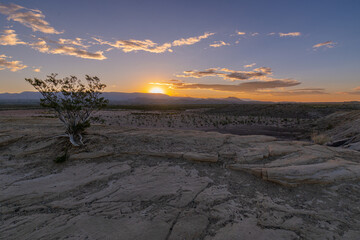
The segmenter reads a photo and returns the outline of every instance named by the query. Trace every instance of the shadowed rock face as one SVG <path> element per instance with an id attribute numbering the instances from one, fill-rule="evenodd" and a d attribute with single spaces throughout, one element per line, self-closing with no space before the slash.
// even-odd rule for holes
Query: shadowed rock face
<path id="1" fill-rule="evenodd" d="M 322 134 L 325 134 L 329 139 L 328 145 L 333 146 L 341 146 L 350 149 L 360 151 L 360 111 L 351 111 L 349 112 L 337 112 L 327 116 L 321 119 L 317 122 L 317 126 Z"/>
<path id="2" fill-rule="evenodd" d="M 54 119 L 0 116 L 0 183 L 1 237 L 6 239 L 208 239 L 356 239 L 360 234 L 360 210 L 358 201 L 360 196 L 360 152 L 316 145 L 307 142 L 279 141 L 275 137 L 261 136 L 240 136 L 208 132 L 176 130 L 122 128 L 97 125 L 92 127 L 85 137 L 86 147 L 69 149 L 70 158 L 64 164 L 56 164 L 52 161 L 64 152 L 64 143 L 68 140 L 53 137 L 62 133 L 61 125 Z"/>

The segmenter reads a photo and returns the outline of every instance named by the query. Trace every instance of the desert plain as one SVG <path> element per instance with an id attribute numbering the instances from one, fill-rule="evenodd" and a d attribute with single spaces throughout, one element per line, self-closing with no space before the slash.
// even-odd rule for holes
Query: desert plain
<path id="1" fill-rule="evenodd" d="M 116 109 L 100 111 L 84 137 L 84 147 L 70 147 L 67 138 L 62 137 L 64 130 L 60 122 L 47 109 L 0 110 L 0 239 L 230 239 L 358 239 L 360 235 L 360 163 L 359 110 L 343 111 L 313 116 L 242 116 L 238 114 L 225 114 L 226 107 L 215 115 L 208 109 L 196 109 L 182 111 L 136 110 L 122 110 Z M 316 129 L 317 136 L 326 137 L 310 139 Z M 65 156 L 66 160 L 60 163 L 54 161 Z"/>

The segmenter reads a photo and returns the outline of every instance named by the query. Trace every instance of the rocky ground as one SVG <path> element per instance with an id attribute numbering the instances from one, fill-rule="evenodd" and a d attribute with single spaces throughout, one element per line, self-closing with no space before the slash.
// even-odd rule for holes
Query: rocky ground
<path id="1" fill-rule="evenodd" d="M 85 139 L 85 147 L 68 149 L 69 159 L 63 163 L 54 163 L 54 159 L 65 154 L 67 139 L 56 137 L 64 132 L 57 119 L 13 113 L 1 113 L 0 118 L 0 239 L 217 239 L 357 239 L 360 235 L 360 152 L 347 149 L 316 145 L 309 142 L 293 141 L 281 141 L 271 136 L 244 136 L 189 130 L 152 128 L 145 129 L 98 124 L 89 129 Z"/>
<path id="2" fill-rule="evenodd" d="M 324 118 L 320 119 L 317 123 L 317 127 L 319 131 L 326 138 L 326 144 L 330 146 L 342 147 L 355 150 L 360 151 L 360 111 L 352 111 L 350 112 L 337 112 L 329 115 Z"/>
<path id="3" fill-rule="evenodd" d="M 309 132 L 309 125 L 315 120 L 307 118 L 300 118 L 261 116 L 240 116 L 232 115 L 212 114 L 208 113 L 209 109 L 192 109 L 188 110 L 147 111 L 145 110 L 112 110 L 102 111 L 97 114 L 97 117 L 106 124 L 112 126 L 144 128 L 180 129 L 208 131 L 214 131 L 224 133 L 229 133 L 239 135 L 269 135 L 284 139 L 290 139 L 295 140 L 309 138 L 311 132 Z"/>

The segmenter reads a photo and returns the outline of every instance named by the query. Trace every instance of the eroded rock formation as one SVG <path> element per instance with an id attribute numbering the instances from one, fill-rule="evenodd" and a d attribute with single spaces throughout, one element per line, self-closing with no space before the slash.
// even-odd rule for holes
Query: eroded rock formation
<path id="1" fill-rule="evenodd" d="M 315 145 L 308 142 L 290 141 L 279 141 L 275 138 L 264 136 L 240 136 L 210 132 L 174 130 L 123 128 L 99 125 L 93 126 L 85 137 L 86 146 L 69 150 L 70 159 L 60 165 L 52 161 L 65 152 L 63 140 L 54 136 L 62 134 L 62 129 L 55 119 L 1 116 L 0 121 L 0 182 L 1 238 L 8 239 L 215 239 L 356 239 L 360 234 L 360 209 L 359 205 L 360 191 L 360 152 L 344 149 Z"/>

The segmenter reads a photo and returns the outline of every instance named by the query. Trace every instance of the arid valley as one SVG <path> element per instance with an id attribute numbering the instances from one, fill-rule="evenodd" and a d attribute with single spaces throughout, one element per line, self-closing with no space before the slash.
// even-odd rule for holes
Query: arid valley
<path id="1" fill-rule="evenodd" d="M 1 216 L 0 230 L 2 239 L 120 239 L 176 239 L 356 239 L 360 233 L 360 207 L 358 201 L 360 194 L 359 110 L 340 111 L 315 118 L 288 118 L 274 116 L 262 117 L 223 114 L 211 117 L 211 109 L 200 108 L 187 110 L 105 110 L 98 113 L 93 124 L 84 137 L 85 146 L 64 148 L 68 146 L 66 138 L 61 137 L 63 130 L 61 123 L 47 110 L 0 110 Z M 325 140 L 346 144 L 336 147 L 317 144 L 310 137 L 312 131 L 304 131 L 310 125 L 328 136 Z M 250 135 L 244 130 L 246 126 L 261 131 L 256 135 Z M 66 162 L 56 163 L 53 161 L 66 152 Z M 282 134 L 273 133 L 282 128 Z"/>

